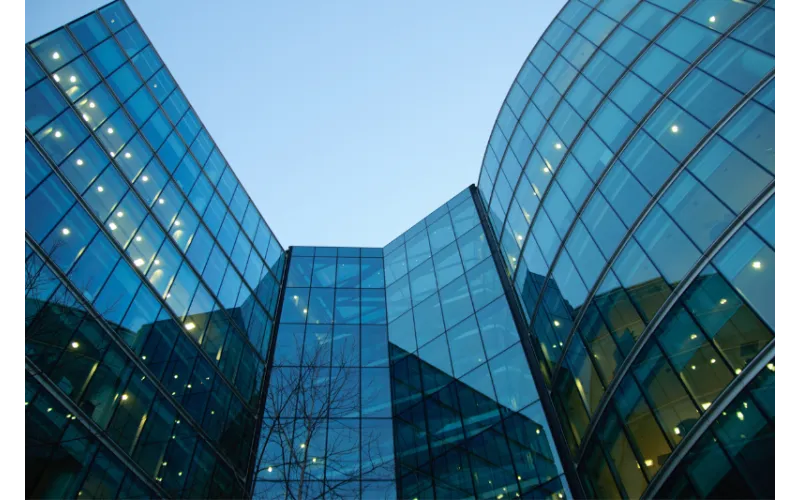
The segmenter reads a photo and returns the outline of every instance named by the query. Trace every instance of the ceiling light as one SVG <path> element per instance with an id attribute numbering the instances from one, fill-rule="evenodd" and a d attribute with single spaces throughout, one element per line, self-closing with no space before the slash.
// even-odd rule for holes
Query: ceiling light
<path id="1" fill-rule="evenodd" d="M 703 410 L 707 410 L 711 405 L 711 403 L 709 402 L 704 402 L 706 403 L 702 403 L 701 407 L 702 405 Z"/>
<path id="2" fill-rule="evenodd" d="M 179 220 L 176 220 L 174 223 L 175 226 L 180 226 L 180 224 L 181 224 Z"/>
<path id="3" fill-rule="evenodd" d="M 150 179 L 149 178 L 147 175 L 143 175 L 142 177 L 142 181 L 145 182 L 146 182 Z"/>
<path id="4" fill-rule="evenodd" d="M 57 51 L 52 53 L 52 57 L 55 61 L 56 60 L 60 59 L 60 55 Z"/>
<path id="5" fill-rule="evenodd" d="M 59 131 L 55 131 L 55 134 L 54 134 L 56 138 L 60 138 L 62 135 L 63 134 Z"/>
<path id="6" fill-rule="evenodd" d="M 79 346 L 80 345 L 79 342 L 75 341 L 74 341 L 70 344 L 73 349 L 77 349 Z"/>
<path id="7" fill-rule="evenodd" d="M 65 228 L 62 229 L 62 234 L 65 235 L 65 236 L 70 234 L 70 229 L 65 227 Z"/>
<path id="8" fill-rule="evenodd" d="M 189 331 L 192 331 L 196 326 L 193 322 L 188 322 L 185 324 L 185 328 Z"/>
<path id="9" fill-rule="evenodd" d="M 123 401 L 127 400 L 129 396 L 126 394 L 122 394 L 121 398 Z"/>
<path id="10" fill-rule="evenodd" d="M 117 229 L 118 226 L 113 222 L 110 222 L 109 225 L 109 227 L 112 231 Z"/>
<path id="11" fill-rule="evenodd" d="M 142 237 L 137 235 L 135 239 L 137 242 L 141 242 L 142 241 Z"/>
<path id="12" fill-rule="evenodd" d="M 85 113 L 83 113 L 82 116 L 85 121 L 90 121 L 90 117 Z"/>
<path id="13" fill-rule="evenodd" d="M 716 18 L 715 16 L 711 16 L 709 19 L 709 22 L 714 23 L 716 22 Z"/>
<path id="14" fill-rule="evenodd" d="M 558 320 L 554 320 L 553 323 L 556 327 L 560 326 L 560 322 Z"/>
<path id="15" fill-rule="evenodd" d="M 761 269 L 762 265 L 760 261 L 755 261 L 751 264 L 754 269 Z"/>
<path id="16" fill-rule="evenodd" d="M 107 133 L 109 134 L 113 134 L 114 133 L 114 129 L 112 127 L 108 127 L 107 129 Z"/>
<path id="17" fill-rule="evenodd" d="M 712 364 L 716 363 L 716 359 L 715 358 L 711 358 L 710 361 L 711 365 Z"/>
<path id="18" fill-rule="evenodd" d="M 691 365 L 691 369 L 693 370 L 696 370 L 696 365 Z"/>
<path id="19" fill-rule="evenodd" d="M 79 159 L 76 160 L 76 164 L 79 166 L 82 166 L 84 162 L 83 161 L 83 160 L 79 158 Z"/>
<path id="20" fill-rule="evenodd" d="M 267 470 L 268 472 L 272 472 L 273 468 L 271 466 L 267 468 Z"/>
<path id="21" fill-rule="evenodd" d="M 555 145 L 555 149 L 559 150 L 563 147 L 561 143 L 556 143 Z"/>
<path id="22" fill-rule="evenodd" d="M 744 416 L 742 412 L 741 411 L 737 411 L 736 414 L 737 418 L 741 421 L 745 420 L 744 419 Z"/>
<path id="23" fill-rule="evenodd" d="M 116 214 L 116 215 L 118 218 L 122 218 L 124 216 L 124 212 L 122 211 L 118 211 Z"/>
<path id="24" fill-rule="evenodd" d="M 674 434 L 676 435 L 680 435 L 681 433 L 680 429 L 677 427 L 676 426 L 673 430 Z"/>
<path id="25" fill-rule="evenodd" d="M 162 198 L 161 197 L 158 201 L 159 204 L 164 204 L 165 202 L 166 201 Z"/>
<path id="26" fill-rule="evenodd" d="M 89 103 L 89 107 L 91 108 L 95 108 L 96 104 L 95 106 L 95 103 L 90 101 Z"/>
<path id="27" fill-rule="evenodd" d="M 775 371 L 775 367 L 773 363 L 768 363 L 767 366 L 768 369 L 773 372 Z"/>
<path id="28" fill-rule="evenodd" d="M 692 340 L 695 340 L 697 338 L 697 334 L 694 334 L 694 333 L 690 335 L 690 339 Z"/>
<path id="29" fill-rule="evenodd" d="M 651 459 L 645 459 L 644 464 L 648 467 L 652 467 L 654 464 L 653 460 Z"/>
<path id="30" fill-rule="evenodd" d="M 104 190 L 103 186 L 98 186 L 97 189 L 98 192 L 103 192 Z"/>
<path id="31" fill-rule="evenodd" d="M 54 73 L 53 78 L 57 83 L 60 82 L 60 78 L 56 73 L 55 75 Z"/>
<path id="32" fill-rule="evenodd" d="M 678 133 L 680 129 L 679 128 L 677 125 L 672 125 L 670 130 L 671 130 L 672 133 Z"/>
<path id="33" fill-rule="evenodd" d="M 145 261 L 141 258 L 138 258 L 133 261 L 133 262 L 136 267 L 140 267 L 144 265 Z"/>
<path id="34" fill-rule="evenodd" d="M 155 259 L 154 264 L 156 265 L 160 265 L 160 261 L 159 259 Z"/>
<path id="35" fill-rule="evenodd" d="M 736 368 L 735 370 L 735 374 L 737 375 L 741 374 L 742 371 L 741 368 Z"/>
<path id="36" fill-rule="evenodd" d="M 719 301 L 720 305 L 723 305 L 727 303 L 727 299 L 724 298 Z"/>
<path id="37" fill-rule="evenodd" d="M 70 77 L 70 81 L 71 83 L 75 83 L 77 80 L 77 79 L 74 75 Z"/>

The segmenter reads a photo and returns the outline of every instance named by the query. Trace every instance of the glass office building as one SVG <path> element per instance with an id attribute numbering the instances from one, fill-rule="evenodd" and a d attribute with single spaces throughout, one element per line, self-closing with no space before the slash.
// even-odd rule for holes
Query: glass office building
<path id="1" fill-rule="evenodd" d="M 774 51 L 775 1 L 682 0 L 616 1 L 570 0 L 535 46 L 508 93 L 487 146 L 478 186 L 524 319 L 540 377 L 559 416 L 553 427 L 568 446 L 564 468 L 576 468 L 585 497 L 774 497 L 774 173 Z"/>
<path id="2" fill-rule="evenodd" d="M 531 52 L 508 92 L 487 145 L 477 185 L 465 189 L 383 248 L 282 247 L 125 4 L 117 0 L 26 45 L 25 204 L 26 496 L 68 498 L 617 498 L 774 497 L 774 255 L 774 0 L 569 0 Z"/>

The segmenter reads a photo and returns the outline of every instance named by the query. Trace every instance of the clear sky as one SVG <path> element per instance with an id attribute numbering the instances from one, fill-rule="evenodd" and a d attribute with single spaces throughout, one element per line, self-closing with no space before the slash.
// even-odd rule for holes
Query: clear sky
<path id="1" fill-rule="evenodd" d="M 303 2 L 265 1 L 128 0 L 131 9 L 282 245 L 383 246 L 471 183 L 477 183 L 483 155 L 496 115 L 515 76 L 536 41 L 561 7 L 565 0 L 352 0 Z M 107 2 L 100 0 L 26 0 L 26 42 Z"/>

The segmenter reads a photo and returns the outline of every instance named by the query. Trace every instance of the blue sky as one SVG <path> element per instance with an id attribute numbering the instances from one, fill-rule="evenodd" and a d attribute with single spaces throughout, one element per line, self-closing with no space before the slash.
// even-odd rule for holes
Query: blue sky
<path id="1" fill-rule="evenodd" d="M 520 66 L 565 0 L 430 1 L 351 0 L 335 2 L 218 2 L 129 0 L 128 4 L 284 248 L 290 245 L 383 246 L 471 183 L 477 183 L 484 150 L 497 113 Z M 25 40 L 39 36 L 107 2 L 86 0 L 26 0 Z"/>

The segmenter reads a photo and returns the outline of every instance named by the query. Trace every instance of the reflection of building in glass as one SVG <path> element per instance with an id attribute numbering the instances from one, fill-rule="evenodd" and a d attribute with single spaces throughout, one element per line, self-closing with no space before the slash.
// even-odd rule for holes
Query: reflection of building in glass
<path id="1" fill-rule="evenodd" d="M 487 146 L 478 187 L 523 312 L 541 377 L 559 416 L 555 427 L 569 446 L 565 469 L 576 467 L 585 496 L 605 498 L 651 496 L 707 497 L 734 491 L 737 498 L 774 496 L 774 413 L 763 399 L 754 405 L 753 426 L 735 435 L 721 425 L 730 404 L 774 364 L 774 2 L 630 2 L 569 0 L 532 51 L 508 93 Z M 708 466 L 713 455 L 721 465 L 702 474 L 676 475 L 694 466 Z M 764 381 L 762 392 L 771 390 L 771 381 Z"/>
<path id="2" fill-rule="evenodd" d="M 26 492 L 28 497 L 351 498 L 773 497 L 774 493 L 774 1 L 568 1 L 533 49 L 510 88 L 487 145 L 478 185 L 464 190 L 383 248 L 292 247 L 284 251 L 123 1 L 115 1 L 26 45 Z"/>

